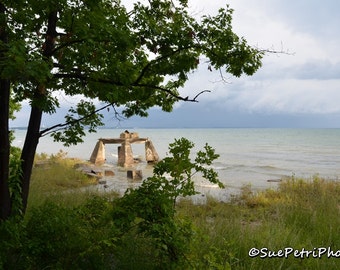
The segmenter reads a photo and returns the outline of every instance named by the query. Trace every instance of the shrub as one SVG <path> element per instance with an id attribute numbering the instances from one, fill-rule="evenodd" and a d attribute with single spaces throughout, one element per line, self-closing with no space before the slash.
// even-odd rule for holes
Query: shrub
<path id="1" fill-rule="evenodd" d="M 143 237 L 150 237 L 154 249 L 157 253 L 153 256 L 162 268 L 177 265 L 186 263 L 185 256 L 188 250 L 191 237 L 194 232 L 190 222 L 176 216 L 176 200 L 180 197 L 184 197 L 196 194 L 194 186 L 193 175 L 199 172 L 207 179 L 211 182 L 223 186 L 217 177 L 217 173 L 208 167 L 218 156 L 210 146 L 206 145 L 203 151 L 198 152 L 193 162 L 190 157 L 190 151 L 195 145 L 186 139 L 182 138 L 169 145 L 169 152 L 172 156 L 165 158 L 154 167 L 154 176 L 145 180 L 139 188 L 135 189 L 129 189 L 123 197 L 115 201 L 113 215 L 114 225 L 125 234 L 133 230 Z"/>

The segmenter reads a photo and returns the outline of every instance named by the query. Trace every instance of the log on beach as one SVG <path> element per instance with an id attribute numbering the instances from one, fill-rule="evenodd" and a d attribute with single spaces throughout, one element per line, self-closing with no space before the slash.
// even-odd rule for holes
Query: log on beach
<path id="1" fill-rule="evenodd" d="M 281 179 L 268 179 L 267 182 L 280 182 L 283 180 Z"/>

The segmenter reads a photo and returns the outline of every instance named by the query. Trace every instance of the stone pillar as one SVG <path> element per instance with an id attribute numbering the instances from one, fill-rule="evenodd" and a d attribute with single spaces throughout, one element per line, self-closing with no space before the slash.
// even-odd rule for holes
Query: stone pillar
<path id="1" fill-rule="evenodd" d="M 90 162 L 91 162 L 97 165 L 100 165 L 105 163 L 105 147 L 104 143 L 100 140 L 96 143 L 96 145 L 92 153 L 90 158 Z"/>
<path id="2" fill-rule="evenodd" d="M 120 166 L 124 166 L 122 165 L 120 164 L 124 164 L 124 153 L 120 152 L 122 151 L 122 147 L 120 146 L 117 147 L 118 157 L 118 165 Z"/>
<path id="3" fill-rule="evenodd" d="M 119 147 L 118 148 L 118 165 L 121 166 L 125 167 L 133 165 L 134 163 L 133 155 L 131 145 L 130 143 L 126 141 L 127 142 L 121 143 L 123 144 Z"/>
<path id="4" fill-rule="evenodd" d="M 145 142 L 145 153 L 146 161 L 149 163 L 153 162 L 157 162 L 159 159 L 158 153 L 153 145 L 153 143 L 149 140 Z"/>
<path id="5" fill-rule="evenodd" d="M 128 170 L 127 173 L 127 178 L 129 178 L 135 180 L 142 180 L 143 178 L 142 171 L 140 170 Z"/>

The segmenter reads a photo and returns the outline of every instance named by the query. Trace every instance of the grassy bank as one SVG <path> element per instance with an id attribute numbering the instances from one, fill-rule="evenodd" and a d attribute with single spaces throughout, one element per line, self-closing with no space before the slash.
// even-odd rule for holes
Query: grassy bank
<path id="1" fill-rule="evenodd" d="M 206 263 L 212 265 L 216 263 L 220 266 L 228 262 L 232 269 L 338 269 L 340 253 L 336 251 L 340 249 L 340 182 L 329 182 L 316 178 L 311 181 L 299 179 L 293 179 L 283 182 L 277 190 L 265 190 L 254 195 L 248 187 L 244 187 L 243 192 L 230 203 L 221 203 L 211 200 L 205 205 L 199 206 L 194 206 L 189 202 L 180 206 L 182 215 L 189 215 L 199 232 L 199 236 L 193 245 L 193 251 L 198 261 L 203 258 Z M 291 249 L 285 250 L 291 254 L 287 257 L 275 257 L 270 258 L 267 251 L 262 254 L 265 258 L 251 257 L 248 254 L 251 248 L 266 248 L 270 251 L 277 252 L 286 248 L 291 248 L 296 251 L 297 259 Z M 329 248 L 338 253 L 332 258 L 327 258 L 327 253 L 319 258 L 313 258 L 319 255 L 317 248 Z M 315 251 L 308 255 L 306 251 Z M 321 249 L 321 253 L 325 251 Z"/>
<path id="2" fill-rule="evenodd" d="M 49 156 L 45 154 L 36 155 L 31 181 L 30 189 L 30 193 L 28 205 L 28 214 L 31 208 L 34 208 L 42 204 L 47 200 L 54 201 L 59 204 L 70 205 L 74 206 L 83 203 L 89 195 L 85 192 L 79 192 L 79 188 L 95 185 L 97 184 L 97 179 L 86 175 L 80 171 L 74 168 L 79 164 L 84 163 L 84 161 L 67 157 L 67 153 L 61 151 L 56 154 Z"/>
<path id="3" fill-rule="evenodd" d="M 103 195 L 80 191 L 79 187 L 93 184 L 93 180 L 74 170 L 74 160 L 65 159 L 62 155 L 55 156 L 43 165 L 34 167 L 28 212 L 24 224 L 14 225 L 10 221 L 0 227 L 0 234 L 6 236 L 0 249 L 2 261 L 0 268 L 23 269 L 179 269 L 339 269 L 340 231 L 340 183 L 322 180 L 316 177 L 310 181 L 293 178 L 281 183 L 277 190 L 265 190 L 254 194 L 249 186 L 243 187 L 242 192 L 227 203 L 220 203 L 210 197 L 205 205 L 195 205 L 189 200 L 182 200 L 176 207 L 176 224 L 186 224 L 183 228 L 190 228 L 190 235 L 181 264 L 162 263 L 161 257 L 163 246 L 156 245 L 155 239 L 146 234 L 140 234 L 137 229 L 126 232 L 118 229 L 114 194 Z M 320 258 L 315 258 L 318 254 L 318 248 L 329 248 L 334 252 L 336 257 L 327 258 L 327 252 Z M 256 257 L 249 257 L 250 248 L 268 248 Z M 287 257 L 277 257 L 279 250 L 291 252 Z M 276 255 L 269 258 L 268 251 L 275 251 Z M 307 251 L 311 252 L 307 257 Z"/>

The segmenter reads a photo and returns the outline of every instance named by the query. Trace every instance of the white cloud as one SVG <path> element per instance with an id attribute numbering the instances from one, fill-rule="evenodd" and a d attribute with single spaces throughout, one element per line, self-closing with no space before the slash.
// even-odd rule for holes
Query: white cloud
<path id="1" fill-rule="evenodd" d="M 202 90 L 208 89 L 213 91 L 200 96 L 200 106 L 187 106 L 193 111 L 197 108 L 202 111 L 202 106 L 206 106 L 205 114 L 218 109 L 221 119 L 225 116 L 221 111 L 225 110 L 226 114 L 232 110 L 239 112 L 245 117 L 249 114 L 280 114 L 284 115 L 307 114 L 331 115 L 340 113 L 340 106 L 338 102 L 340 98 L 340 54 L 338 53 L 340 41 L 340 0 L 327 0 L 323 1 L 313 0 L 286 1 L 280 0 L 215 0 L 211 1 L 201 0 L 190 0 L 189 4 L 192 14 L 199 16 L 207 13 L 212 14 L 228 3 L 234 9 L 233 24 L 234 31 L 240 36 L 244 36 L 250 45 L 265 49 L 284 50 L 295 55 L 281 54 L 268 54 L 263 60 L 263 66 L 253 77 L 234 78 L 226 75 L 228 83 L 219 82 L 221 78 L 218 72 L 209 72 L 203 64 L 200 69 L 190 76 L 190 80 L 181 92 L 183 96 L 193 97 Z M 186 104 L 180 102 L 174 107 L 180 112 Z M 69 103 L 77 102 L 68 98 L 64 102 L 62 96 L 62 102 Z M 123 0 L 127 3 L 136 2 L 131 0 Z M 176 112 L 173 117 L 179 117 Z M 215 113 L 214 117 L 219 117 Z"/>
<path id="2" fill-rule="evenodd" d="M 244 90 L 239 92 L 232 100 L 226 100 L 225 106 L 236 106 L 239 110 L 260 113 L 284 113 L 293 114 L 297 113 L 326 114 L 340 113 L 340 106 L 338 102 L 340 98 L 340 92 L 338 89 L 339 81 L 335 80 L 320 81 L 314 80 L 301 80 L 291 79 L 269 84 L 271 83 L 263 84 L 260 82 L 248 82 L 243 84 Z"/>

